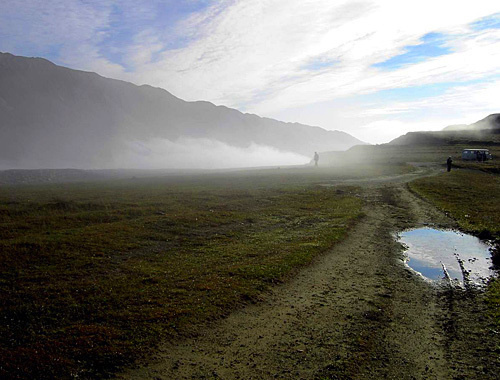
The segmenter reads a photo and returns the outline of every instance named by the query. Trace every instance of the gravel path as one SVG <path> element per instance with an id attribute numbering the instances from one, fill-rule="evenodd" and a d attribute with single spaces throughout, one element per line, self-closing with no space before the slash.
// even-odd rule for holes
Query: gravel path
<path id="1" fill-rule="evenodd" d="M 406 228 L 427 224 L 453 228 L 454 222 L 409 191 L 405 183 L 407 177 L 391 181 L 372 182 L 362 188 L 360 195 L 366 199 L 365 216 L 350 232 L 348 237 L 284 284 L 275 287 L 257 304 L 248 306 L 213 324 L 198 336 L 177 342 L 165 343 L 147 362 L 120 375 L 119 379 L 422 379 L 494 379 L 499 365 L 498 353 L 484 349 L 500 341 L 488 328 L 488 321 L 477 322 L 474 317 L 481 308 L 480 295 L 466 294 L 436 288 L 425 282 L 404 266 L 401 260 L 401 246 L 394 241 L 394 233 Z"/>

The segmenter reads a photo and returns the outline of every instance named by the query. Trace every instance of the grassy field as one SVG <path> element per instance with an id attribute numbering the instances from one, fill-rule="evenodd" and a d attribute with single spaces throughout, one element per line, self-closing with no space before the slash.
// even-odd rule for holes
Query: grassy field
<path id="1" fill-rule="evenodd" d="M 487 173 L 500 174 L 500 160 L 496 160 L 484 162 L 470 161 L 455 160 L 453 163 L 454 166 L 458 168 L 471 169 L 481 171 Z"/>
<path id="2" fill-rule="evenodd" d="M 438 176 L 424 178 L 413 181 L 409 185 L 412 190 L 435 203 L 438 207 L 447 212 L 458 221 L 461 228 L 484 238 L 500 238 L 500 176 L 471 170 L 453 170 L 449 173 L 444 173 Z"/>
<path id="3" fill-rule="evenodd" d="M 410 183 L 410 188 L 418 194 L 432 202 L 437 206 L 448 213 L 457 220 L 461 228 L 478 236 L 496 241 L 497 250 L 494 255 L 494 260 L 498 265 L 500 261 L 500 254 L 497 249 L 500 242 L 500 176 L 475 170 L 453 170 L 438 176 L 419 179 Z M 486 300 L 498 326 L 500 326 L 500 279 L 491 282 L 486 295 Z"/>
<path id="4" fill-rule="evenodd" d="M 81 183 L 0 187 L 0 310 L 0 377 L 16 379 L 93 378 L 100 377 L 133 360 L 162 340 L 194 333 L 208 322 L 225 315 L 235 307 L 258 298 L 260 293 L 271 284 L 282 280 L 296 268 L 304 265 L 343 237 L 360 216 L 362 203 L 354 188 L 336 188 L 316 186 L 316 182 L 353 174 L 324 170 L 277 170 L 189 177 L 148 178 Z M 359 176 L 386 172 L 372 169 L 358 171 Z M 405 172 L 408 167 L 402 166 L 396 170 Z"/>
<path id="5" fill-rule="evenodd" d="M 281 281 L 343 238 L 351 226 L 361 215 L 362 201 L 354 187 L 325 187 L 317 185 L 352 178 L 365 178 L 408 173 L 414 169 L 403 161 L 431 161 L 450 154 L 440 150 L 424 148 L 407 149 L 405 159 L 395 159 L 404 153 L 401 147 L 376 152 L 370 161 L 381 162 L 388 159 L 390 164 L 372 165 L 368 159 L 346 167 L 282 168 L 150 178 L 134 178 L 60 184 L 44 184 L 0 187 L 0 313 L 3 323 L 0 327 L 0 378 L 15 379 L 94 378 L 103 377 L 144 354 L 161 341 L 194 334 L 211 321 L 226 315 L 235 308 L 258 299 L 262 291 L 272 284 Z M 498 177 L 485 173 L 455 170 L 445 175 L 423 179 L 411 184 L 413 190 L 435 202 L 462 223 L 463 228 L 479 233 L 484 230 L 498 238 Z M 500 284 L 491 285 L 489 301 L 493 310 L 500 310 Z"/>

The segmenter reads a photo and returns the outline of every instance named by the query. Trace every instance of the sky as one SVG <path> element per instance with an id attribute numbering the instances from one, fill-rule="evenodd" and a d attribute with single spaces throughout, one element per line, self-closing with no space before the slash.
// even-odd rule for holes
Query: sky
<path id="1" fill-rule="evenodd" d="M 447 125 L 471 123 L 500 110 L 500 4 L 497 0 L 456 1 L 438 0 L 403 1 L 384 0 L 362 1 L 312 0 L 153 0 L 149 1 L 63 0 L 0 0 L 0 51 L 17 55 L 44 57 L 59 65 L 95 72 L 107 77 L 160 87 L 185 100 L 204 100 L 262 116 L 344 131 L 368 143 L 384 143 L 409 131 L 441 129 Z"/>

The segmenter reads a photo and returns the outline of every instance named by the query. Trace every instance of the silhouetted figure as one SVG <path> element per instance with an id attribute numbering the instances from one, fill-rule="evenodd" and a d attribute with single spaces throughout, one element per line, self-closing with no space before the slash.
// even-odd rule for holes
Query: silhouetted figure
<path id="1" fill-rule="evenodd" d="M 450 172 L 451 170 L 452 163 L 452 159 L 451 156 L 449 157 L 448 158 L 446 162 L 447 164 L 447 171 Z"/>
<path id="2" fill-rule="evenodd" d="M 482 159 L 482 155 L 480 151 L 476 151 L 476 157 L 478 162 L 481 162 Z"/>
<path id="3" fill-rule="evenodd" d="M 487 161 L 487 156 L 486 152 L 483 151 L 482 154 L 482 161 L 485 162 Z"/>
<path id="4" fill-rule="evenodd" d="M 319 156 L 319 155 L 316 151 L 314 155 L 315 166 L 317 167 L 318 166 Z"/>

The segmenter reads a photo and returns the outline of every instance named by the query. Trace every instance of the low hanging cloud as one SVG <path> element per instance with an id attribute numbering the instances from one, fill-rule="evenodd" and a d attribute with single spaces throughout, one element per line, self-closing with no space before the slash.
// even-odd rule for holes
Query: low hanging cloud
<path id="1" fill-rule="evenodd" d="M 103 164 L 106 168 L 157 169 L 221 169 L 264 166 L 297 165 L 308 164 L 310 158 L 291 152 L 284 152 L 268 146 L 258 145 L 253 143 L 247 147 L 240 147 L 232 146 L 216 140 L 188 138 L 183 137 L 175 141 L 157 138 L 144 141 L 130 141 L 126 143 L 127 149 L 115 153 L 113 162 Z"/>

